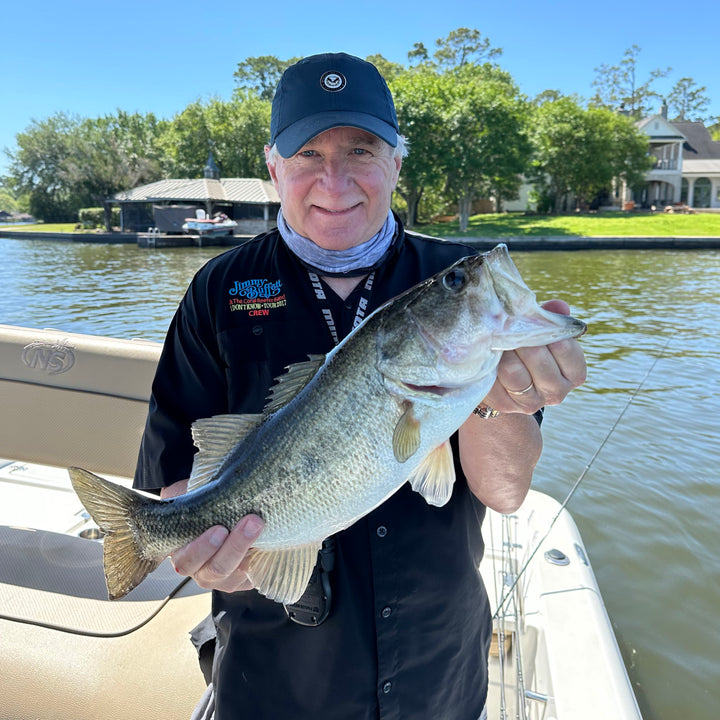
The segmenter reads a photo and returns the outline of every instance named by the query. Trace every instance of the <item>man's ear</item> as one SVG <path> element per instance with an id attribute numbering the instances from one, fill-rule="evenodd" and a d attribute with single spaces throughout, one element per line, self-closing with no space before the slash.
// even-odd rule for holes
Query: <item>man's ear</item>
<path id="1" fill-rule="evenodd" d="M 276 167 L 275 163 L 271 163 L 269 159 L 270 155 L 271 145 L 264 145 L 264 151 L 266 163 L 271 179 L 277 189 L 277 184 Z"/>
<path id="2" fill-rule="evenodd" d="M 399 155 L 394 156 L 395 166 L 396 170 L 395 171 L 395 175 L 393 185 L 393 190 L 395 190 L 398 182 L 402 164 L 402 157 Z"/>

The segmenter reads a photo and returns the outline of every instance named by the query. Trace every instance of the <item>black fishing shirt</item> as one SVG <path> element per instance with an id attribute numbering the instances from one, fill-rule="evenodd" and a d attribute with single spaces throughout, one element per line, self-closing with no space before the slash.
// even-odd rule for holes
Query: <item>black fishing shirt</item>
<path id="1" fill-rule="evenodd" d="M 432 507 L 406 484 L 380 507 L 337 536 L 335 567 L 332 572 L 333 602 L 329 618 L 318 627 L 304 627 L 289 620 L 283 607 L 255 592 L 213 593 L 213 615 L 218 633 L 213 679 L 216 696 L 216 720 L 311 720 L 477 720 L 484 705 L 487 691 L 486 659 L 492 630 L 487 596 L 477 569 L 484 549 L 480 527 L 486 509 L 469 490 L 458 461 L 457 443 L 454 437 L 457 479 L 451 500 L 442 508 Z M 322 282 L 315 281 L 286 247 L 274 229 L 209 261 L 193 280 L 170 326 L 156 376 L 134 486 L 151 491 L 189 477 L 194 451 L 189 426 L 196 419 L 223 413 L 256 413 L 263 410 L 271 383 L 290 364 L 330 350 L 334 343 L 326 316 L 328 308 L 340 339 L 350 331 L 357 315 L 368 314 L 387 300 L 474 251 L 465 246 L 406 233 L 399 224 L 399 236 L 391 256 L 376 270 L 369 298 L 364 282 L 344 301 Z"/>

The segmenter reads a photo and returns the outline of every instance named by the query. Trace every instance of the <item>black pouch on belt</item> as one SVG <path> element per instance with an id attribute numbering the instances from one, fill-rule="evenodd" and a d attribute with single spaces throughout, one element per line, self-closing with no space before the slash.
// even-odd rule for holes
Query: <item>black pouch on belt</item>
<path id="1" fill-rule="evenodd" d="M 301 598 L 295 604 L 283 605 L 290 620 L 298 624 L 309 627 L 316 627 L 326 620 L 330 612 L 332 600 L 331 573 L 334 567 L 335 557 L 335 539 L 331 537 L 325 540 L 318 554 L 318 560 L 312 574 L 307 587 Z"/>

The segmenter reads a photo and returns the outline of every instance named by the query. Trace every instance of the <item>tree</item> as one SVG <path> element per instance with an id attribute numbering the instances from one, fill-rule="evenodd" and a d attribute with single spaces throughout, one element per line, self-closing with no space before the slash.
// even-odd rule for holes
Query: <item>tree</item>
<path id="1" fill-rule="evenodd" d="M 433 55 L 434 60 L 430 60 L 429 52 L 422 42 L 416 42 L 412 50 L 408 52 L 408 59 L 411 65 L 427 65 L 439 70 L 448 70 L 469 64 L 474 65 L 479 65 L 502 55 L 502 49 L 491 47 L 489 39 L 483 37 L 479 30 L 462 27 L 452 31 L 444 38 L 437 39 L 435 44 L 437 48 Z"/>
<path id="2" fill-rule="evenodd" d="M 545 103 L 536 110 L 534 126 L 535 153 L 531 175 L 543 205 L 557 212 L 571 194 L 578 206 L 588 203 L 599 193 L 610 188 L 614 180 L 620 178 L 632 187 L 642 182 L 651 162 L 647 156 L 648 141 L 646 137 L 636 129 L 631 119 L 602 108 L 583 109 L 575 98 L 564 97 Z"/>
<path id="3" fill-rule="evenodd" d="M 295 64 L 301 58 L 295 57 L 285 60 L 281 60 L 275 56 L 268 55 L 246 58 L 243 62 L 238 63 L 238 67 L 234 74 L 238 88 L 254 90 L 262 99 L 272 100 L 277 85 L 284 71 L 291 65 Z"/>
<path id="4" fill-rule="evenodd" d="M 707 127 L 714 141 L 720 141 L 720 117 L 715 118 L 715 122 Z"/>
<path id="5" fill-rule="evenodd" d="M 164 177 L 189 178 L 201 178 L 211 145 L 211 136 L 207 121 L 206 108 L 200 100 L 196 100 L 179 113 L 174 116 L 166 128 L 160 140 L 160 146 L 163 152 L 163 173 Z"/>
<path id="6" fill-rule="evenodd" d="M 466 64 L 444 71 L 427 63 L 412 68 L 395 78 L 391 83 L 401 131 L 409 140 L 410 154 L 404 161 L 397 191 L 407 205 L 407 223 L 410 228 L 417 222 L 420 204 L 424 197 L 443 194 L 449 201 L 458 202 L 461 230 L 467 227 L 472 202 L 479 195 L 494 195 L 499 203 L 518 192 L 520 174 L 525 170 L 532 150 L 527 134 L 528 108 L 508 74 L 494 66 Z"/>
<path id="7" fill-rule="evenodd" d="M 237 89 L 232 100 L 228 102 L 215 98 L 206 102 L 196 101 L 175 116 L 169 124 L 161 142 L 164 152 L 164 167 L 166 176 L 196 178 L 202 176 L 211 149 L 224 177 L 266 177 L 263 148 L 270 138 L 270 101 L 262 99 L 254 91 Z"/>
<path id="8" fill-rule="evenodd" d="M 421 64 L 425 64 L 429 63 L 429 54 L 425 45 L 421 42 L 417 42 L 413 44 L 413 49 L 407 53 L 408 60 L 411 66 Z"/>
<path id="9" fill-rule="evenodd" d="M 267 177 L 267 171 L 264 159 L 263 146 L 270 141 L 270 128 L 271 102 L 261 98 L 253 92 L 236 90 L 233 99 L 228 103 L 217 100 L 210 103 L 206 110 L 206 119 L 208 131 L 212 141 L 216 159 L 225 177 Z"/>
<path id="10" fill-rule="evenodd" d="M 596 88 L 596 93 L 590 101 L 590 106 L 615 110 L 621 107 L 634 118 L 639 119 L 652 113 L 651 100 L 661 96 L 652 88 L 656 80 L 667 76 L 672 68 L 652 70 L 648 79 L 641 83 L 638 77 L 638 59 L 641 49 L 637 45 L 633 45 L 625 51 L 623 58 L 618 65 L 603 64 L 595 68 L 596 76 L 591 85 Z"/>
<path id="11" fill-rule="evenodd" d="M 25 131 L 16 135 L 17 151 L 9 153 L 10 165 L 10 184 L 15 195 L 27 194 L 29 199 L 28 211 L 37 218 L 49 221 L 66 221 L 74 219 L 74 206 L 66 180 L 65 164 L 71 152 L 71 141 L 73 134 L 77 132 L 80 122 L 79 118 L 62 113 L 57 113 L 46 119 L 39 121 L 33 120 Z"/>
<path id="12" fill-rule="evenodd" d="M 421 66 L 406 71 L 391 80 L 390 85 L 393 94 L 400 130 L 408 141 L 410 152 L 404 160 L 397 191 L 406 203 L 406 226 L 412 228 L 417 222 L 420 202 L 429 188 L 441 188 L 445 180 L 442 165 L 445 142 L 443 119 L 447 88 L 442 76 L 428 67 Z"/>
<path id="13" fill-rule="evenodd" d="M 434 53 L 434 57 L 439 66 L 448 69 L 461 67 L 467 64 L 478 65 L 503 54 L 501 48 L 491 48 L 489 38 L 483 38 L 479 30 L 461 27 L 450 32 L 446 38 L 436 40 L 438 50 Z"/>
<path id="14" fill-rule="evenodd" d="M 388 83 L 393 79 L 405 71 L 404 65 L 387 60 L 382 54 L 374 54 L 366 57 L 366 61 L 371 63 L 377 68 L 379 72 Z"/>
<path id="15" fill-rule="evenodd" d="M 121 190 L 157 180 L 161 177 L 161 172 L 157 142 L 163 123 L 158 123 L 154 115 L 131 114 L 118 110 L 116 114 L 94 119 L 83 119 L 70 140 L 70 152 L 64 164 L 65 183 L 72 195 L 77 209 L 87 206 L 100 207 L 108 197 Z"/>
<path id="16" fill-rule="evenodd" d="M 0 210 L 3 211 L 13 213 L 19 211 L 19 206 L 13 194 L 6 190 L 0 188 Z"/>
<path id="17" fill-rule="evenodd" d="M 447 178 L 446 188 L 458 201 L 460 231 L 467 229 L 472 203 L 475 197 L 496 195 L 499 205 L 504 197 L 512 197 L 519 185 L 519 176 L 526 169 L 532 149 L 527 134 L 528 108 L 508 74 L 487 65 L 479 66 L 460 66 L 447 76 L 453 91 L 444 121 L 444 168 Z"/>
<path id="18" fill-rule="evenodd" d="M 702 120 L 709 107 L 710 101 L 706 94 L 707 90 L 705 86 L 698 87 L 696 82 L 692 78 L 684 77 L 675 83 L 667 98 L 667 101 L 673 121 Z"/>
<path id="19" fill-rule="evenodd" d="M 16 196 L 27 195 L 28 209 L 35 216 L 46 221 L 72 221 L 77 219 L 77 211 L 83 207 L 102 204 L 109 195 L 138 183 L 160 178 L 157 141 L 162 125 L 152 116 L 132 115 L 119 110 L 117 115 L 94 119 L 83 119 L 58 113 L 43 121 L 33 121 L 25 131 L 16 136 L 18 150 L 10 155 L 10 184 Z"/>

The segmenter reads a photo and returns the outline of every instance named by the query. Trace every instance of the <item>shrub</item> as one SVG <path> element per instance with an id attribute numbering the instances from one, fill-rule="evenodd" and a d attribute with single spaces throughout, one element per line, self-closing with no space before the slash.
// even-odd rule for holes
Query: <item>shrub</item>
<path id="1" fill-rule="evenodd" d="M 78 211 L 78 216 L 79 222 L 83 229 L 105 228 L 105 216 L 103 207 L 96 207 L 94 208 L 83 208 Z M 111 209 L 111 226 L 118 226 L 120 223 L 119 209 L 114 207 Z"/>

